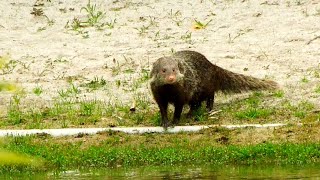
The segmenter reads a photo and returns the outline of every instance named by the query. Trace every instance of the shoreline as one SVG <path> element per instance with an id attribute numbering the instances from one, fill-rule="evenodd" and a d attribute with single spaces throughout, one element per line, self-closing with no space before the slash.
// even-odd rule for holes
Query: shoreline
<path id="1" fill-rule="evenodd" d="M 43 162 L 40 166 L 24 165 L 4 166 L 0 167 L 0 172 L 45 172 L 59 170 L 57 171 L 78 168 L 101 168 L 124 167 L 169 165 L 168 166 L 182 165 L 190 163 L 194 165 L 200 164 L 203 165 L 295 165 L 320 164 L 320 144 L 318 140 L 319 127 L 319 123 L 315 124 L 292 125 L 270 128 L 242 128 L 230 129 L 218 127 L 203 129 L 198 132 L 158 133 L 129 134 L 121 132 L 111 131 L 104 131 L 97 134 L 79 134 L 72 136 L 66 136 L 56 137 L 40 134 L 14 137 L 12 136 L 2 137 L 3 143 L 0 144 L 1 151 L 2 150 L 16 153 L 37 159 Z"/>

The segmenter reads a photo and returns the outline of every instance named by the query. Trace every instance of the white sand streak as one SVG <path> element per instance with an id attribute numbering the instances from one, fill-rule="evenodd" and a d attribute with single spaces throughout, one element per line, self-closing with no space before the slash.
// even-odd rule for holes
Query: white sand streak
<path id="1" fill-rule="evenodd" d="M 249 127 L 258 128 L 264 128 L 284 126 L 287 124 L 245 124 L 241 125 L 210 125 L 188 126 L 177 126 L 173 128 L 169 128 L 166 132 L 162 127 L 121 127 L 99 128 L 76 128 L 54 129 L 39 129 L 17 130 L 0 130 L 0 137 L 7 136 L 25 136 L 35 134 L 46 134 L 57 137 L 58 136 L 68 136 L 80 134 L 95 134 L 99 132 L 106 131 L 117 131 L 126 133 L 130 134 L 153 133 L 161 133 L 168 132 L 167 133 L 190 132 L 195 132 L 199 131 L 203 129 L 215 127 L 222 127 L 230 129 L 239 128 L 245 128 Z"/>

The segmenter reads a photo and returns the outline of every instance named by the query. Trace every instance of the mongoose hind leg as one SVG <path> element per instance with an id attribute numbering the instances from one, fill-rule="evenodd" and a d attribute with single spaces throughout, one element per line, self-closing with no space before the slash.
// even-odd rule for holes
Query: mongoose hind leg
<path id="1" fill-rule="evenodd" d="M 213 108 L 214 100 L 214 93 L 212 96 L 207 98 L 206 103 L 206 107 L 209 113 Z"/>
<path id="2" fill-rule="evenodd" d="M 191 102 L 189 105 L 190 109 L 188 113 L 187 112 L 187 117 L 190 118 L 194 115 L 197 110 L 201 107 L 201 101 L 193 101 L 195 102 Z"/>

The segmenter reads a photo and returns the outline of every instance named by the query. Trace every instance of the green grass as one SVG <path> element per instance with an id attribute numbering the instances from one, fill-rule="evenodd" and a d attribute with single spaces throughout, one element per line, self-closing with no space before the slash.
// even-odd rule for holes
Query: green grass
<path id="1" fill-rule="evenodd" d="M 28 166 L 0 166 L 0 172 L 14 172 L 25 171 L 29 169 L 33 171 L 42 171 L 59 169 L 60 170 L 66 170 L 74 168 L 99 168 L 123 166 L 127 167 L 132 166 L 172 165 L 194 164 L 192 165 L 201 164 L 224 165 L 229 164 L 236 165 L 279 164 L 283 165 L 288 164 L 292 165 L 320 163 L 320 143 L 314 143 L 305 144 L 283 143 L 277 144 L 267 143 L 252 145 L 235 145 L 215 146 L 200 140 L 200 142 L 195 141 L 191 141 L 186 138 L 181 139 L 181 135 L 177 136 L 164 137 L 167 143 L 152 140 L 158 135 L 147 134 L 143 136 L 139 135 L 130 136 L 112 132 L 107 132 L 103 135 L 111 138 L 103 138 L 89 146 L 84 141 L 71 141 L 60 139 L 61 143 L 53 138 L 32 136 L 26 137 L 12 137 L 6 138 L 6 143 L 0 145 L 1 148 L 10 151 L 24 154 L 43 159 L 47 163 L 41 168 L 34 169 Z M 138 144 L 127 144 L 135 139 L 141 139 L 145 138 L 144 143 Z M 85 135 L 81 138 L 90 138 Z"/>
<path id="2" fill-rule="evenodd" d="M 239 118 L 240 119 L 251 119 L 262 118 L 266 118 L 272 114 L 274 112 L 270 109 L 256 108 L 248 108 L 248 109 L 241 111 L 235 113 L 235 117 Z"/>
<path id="3" fill-rule="evenodd" d="M 207 109 L 203 106 L 201 107 L 197 110 L 194 112 L 193 116 L 195 120 L 201 122 L 205 122 L 208 118 L 208 116 Z"/>
<path id="4" fill-rule="evenodd" d="M 284 91 L 280 90 L 276 91 L 275 91 L 273 95 L 275 97 L 280 98 L 284 97 Z"/>
<path id="5" fill-rule="evenodd" d="M 241 120 L 242 119 L 248 120 L 249 119 L 266 119 L 271 115 L 274 113 L 274 109 L 270 107 L 265 107 L 261 105 L 263 100 L 264 94 L 260 92 L 254 92 L 251 96 L 244 101 L 242 102 L 238 105 L 239 109 L 233 113 L 235 117 Z"/>

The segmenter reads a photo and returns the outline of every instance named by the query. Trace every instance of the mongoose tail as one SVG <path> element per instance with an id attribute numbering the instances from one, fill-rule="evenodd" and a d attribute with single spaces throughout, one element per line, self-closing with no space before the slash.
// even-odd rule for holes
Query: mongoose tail
<path id="1" fill-rule="evenodd" d="M 213 69 L 218 73 L 214 73 L 219 77 L 214 78 L 220 82 L 218 82 L 219 86 L 218 86 L 223 93 L 239 93 L 247 91 L 264 90 L 275 90 L 279 88 L 279 84 L 275 82 L 270 80 L 266 80 L 260 79 L 250 76 L 248 76 L 232 72 L 219 67 L 214 65 Z"/>

